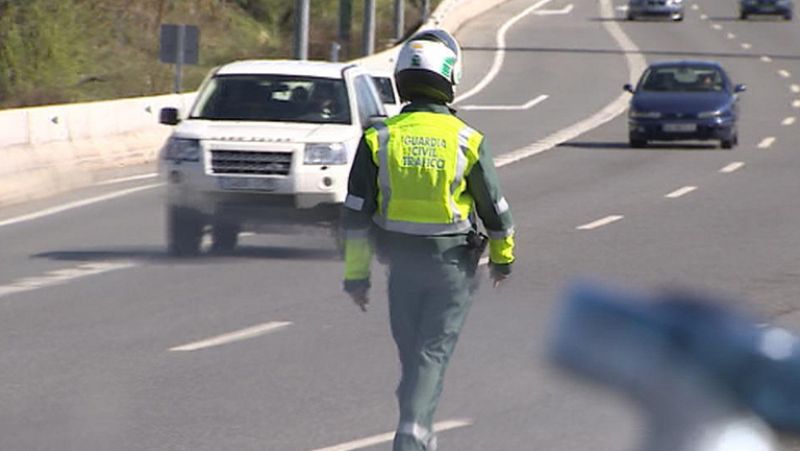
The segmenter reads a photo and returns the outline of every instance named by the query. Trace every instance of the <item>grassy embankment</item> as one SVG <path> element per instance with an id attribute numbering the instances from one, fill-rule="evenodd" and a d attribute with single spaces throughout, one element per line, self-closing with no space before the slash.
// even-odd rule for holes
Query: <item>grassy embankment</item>
<path id="1" fill-rule="evenodd" d="M 185 67 L 183 87 L 187 90 L 194 90 L 210 68 L 233 60 L 251 58 L 290 58 L 292 54 L 294 0 L 0 0 L 0 109 L 28 106 L 87 101 L 168 93 L 173 89 L 174 68 L 158 61 L 158 36 L 161 23 L 184 23 L 200 27 L 200 65 Z M 329 56 L 331 42 L 335 41 L 338 28 L 339 0 L 311 0 L 311 59 L 324 59 Z M 391 45 L 393 0 L 377 0 L 378 18 L 378 48 Z M 345 50 L 352 57 L 359 56 L 363 0 L 353 0 L 352 40 Z M 419 20 L 419 0 L 406 0 L 406 24 L 412 28 Z"/>

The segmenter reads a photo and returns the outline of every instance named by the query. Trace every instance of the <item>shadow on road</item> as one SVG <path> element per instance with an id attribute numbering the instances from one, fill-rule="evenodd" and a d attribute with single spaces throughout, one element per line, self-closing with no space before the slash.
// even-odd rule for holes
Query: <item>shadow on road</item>
<path id="1" fill-rule="evenodd" d="M 691 151 L 696 150 L 722 150 L 713 144 L 691 143 L 655 143 L 649 144 L 644 148 L 631 148 L 627 142 L 598 142 L 572 141 L 561 144 L 557 147 L 587 149 L 614 150 L 624 150 L 638 152 L 653 150 Z"/>
<path id="2" fill-rule="evenodd" d="M 168 254 L 164 248 L 128 248 L 106 249 L 65 250 L 48 252 L 32 255 L 31 258 L 83 262 L 133 261 L 148 264 L 215 264 L 250 259 L 278 260 L 319 261 L 333 261 L 340 260 L 340 253 L 335 249 L 319 249 L 275 247 L 238 246 L 234 251 L 220 254 L 205 252 L 193 257 L 174 257 Z"/>

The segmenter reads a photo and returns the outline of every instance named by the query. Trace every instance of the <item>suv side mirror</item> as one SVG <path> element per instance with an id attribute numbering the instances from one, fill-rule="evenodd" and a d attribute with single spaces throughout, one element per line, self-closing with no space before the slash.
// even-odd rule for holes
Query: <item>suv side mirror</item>
<path id="1" fill-rule="evenodd" d="M 736 93 L 741 93 L 747 91 L 747 86 L 743 84 L 739 84 L 735 86 L 734 91 Z"/>
<path id="2" fill-rule="evenodd" d="M 386 120 L 388 116 L 382 115 L 373 115 L 368 118 L 363 125 L 365 130 L 368 128 L 375 126 L 377 124 L 382 122 Z"/>
<path id="3" fill-rule="evenodd" d="M 632 94 L 635 92 L 633 86 L 630 84 L 626 84 L 623 86 L 623 90 Z"/>
<path id="4" fill-rule="evenodd" d="M 178 124 L 180 121 L 179 114 L 179 110 L 176 108 L 167 107 L 160 110 L 159 121 L 160 124 L 173 126 Z"/>

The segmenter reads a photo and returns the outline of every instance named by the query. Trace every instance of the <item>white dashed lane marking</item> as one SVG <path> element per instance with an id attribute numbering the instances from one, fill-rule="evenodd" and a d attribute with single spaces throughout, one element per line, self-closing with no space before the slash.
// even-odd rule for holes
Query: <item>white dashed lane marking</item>
<path id="1" fill-rule="evenodd" d="M 665 197 L 668 198 L 673 199 L 681 197 L 696 190 L 698 188 L 695 186 L 685 186 L 666 195 Z"/>
<path id="2" fill-rule="evenodd" d="M 333 446 L 316 449 L 312 451 L 353 451 L 391 442 L 394 439 L 395 431 L 385 433 Z M 434 425 L 434 431 L 439 433 L 455 429 L 467 427 L 472 425 L 474 421 L 467 419 L 461 419 L 459 420 L 452 420 L 440 422 Z"/>
<path id="3" fill-rule="evenodd" d="M 743 49 L 748 50 L 752 48 L 752 45 L 748 43 L 742 43 L 741 46 Z"/>
<path id="4" fill-rule="evenodd" d="M 115 184 L 119 184 L 133 181 L 137 181 L 156 178 L 158 177 L 158 173 L 150 173 L 148 174 L 144 174 L 108 180 L 96 183 L 95 186 L 106 186 Z"/>
<path id="5" fill-rule="evenodd" d="M 760 58 L 762 62 L 768 63 L 772 62 L 772 58 L 768 56 L 763 56 Z"/>
<path id="6" fill-rule="evenodd" d="M 580 226 L 575 229 L 580 230 L 591 230 L 599 228 L 621 220 L 625 217 L 621 215 L 611 215 L 599 220 Z"/>
<path id="7" fill-rule="evenodd" d="M 731 40 L 736 39 L 736 35 L 733 33 L 728 33 L 726 36 L 727 38 Z"/>
<path id="8" fill-rule="evenodd" d="M 745 166 L 745 162 L 734 162 L 724 167 L 719 171 L 722 173 L 731 173 L 736 171 L 740 169 Z"/>
<path id="9" fill-rule="evenodd" d="M 776 139 L 775 137 L 767 137 L 769 138 L 764 138 L 758 145 L 759 150 L 760 149 L 765 149 L 769 148 L 775 143 Z"/>
<path id="10" fill-rule="evenodd" d="M 782 77 L 783 78 L 789 78 L 791 77 L 791 73 L 787 70 L 783 69 L 778 71 L 778 75 Z"/>
<path id="11" fill-rule="evenodd" d="M 528 110 L 548 99 L 549 95 L 541 95 L 523 104 L 519 105 L 468 105 L 462 106 L 458 109 L 473 111 L 471 110 L 480 111 L 513 111 Z"/>
<path id="12" fill-rule="evenodd" d="M 193 351 L 210 348 L 257 337 L 292 325 L 292 322 L 269 322 L 234 332 L 221 335 L 207 339 L 171 348 L 170 351 Z"/>
<path id="13" fill-rule="evenodd" d="M 719 24 L 713 24 L 712 27 L 715 30 L 719 31 L 723 29 L 723 27 Z"/>
<path id="14" fill-rule="evenodd" d="M 789 126 L 795 124 L 796 120 L 796 117 L 787 117 L 782 121 L 782 125 L 785 126 Z"/>
<path id="15" fill-rule="evenodd" d="M 535 11 L 534 14 L 539 16 L 562 15 L 566 15 L 572 12 L 574 8 L 574 4 L 570 4 L 561 9 L 553 10 L 543 10 Z"/>
<path id="16" fill-rule="evenodd" d="M 800 100 L 794 100 L 792 104 L 792 107 L 795 108 L 800 108 Z"/>
<path id="17" fill-rule="evenodd" d="M 135 267 L 137 264 L 133 262 L 94 262 L 90 263 L 85 263 L 73 268 L 62 269 L 51 271 L 42 276 L 24 278 L 13 282 L 4 286 L 0 286 L 0 298 L 11 295 L 64 284 L 70 281 L 95 275 L 106 273 L 113 271 Z"/>
<path id="18" fill-rule="evenodd" d="M 796 84 L 792 84 L 790 87 L 790 90 L 794 93 L 800 93 L 800 85 Z"/>
<path id="19" fill-rule="evenodd" d="M 49 216 L 66 211 L 125 196 L 142 191 L 149 190 L 164 185 L 160 183 L 157 183 L 123 190 L 99 196 L 65 204 L 25 215 L 5 220 L 0 220 L 0 227 L 2 227 L 33 220 Z"/>

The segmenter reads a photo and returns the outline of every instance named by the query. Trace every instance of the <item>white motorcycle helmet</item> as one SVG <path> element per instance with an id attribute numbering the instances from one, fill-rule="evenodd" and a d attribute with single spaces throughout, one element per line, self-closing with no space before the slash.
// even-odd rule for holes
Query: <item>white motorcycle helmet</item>
<path id="1" fill-rule="evenodd" d="M 455 94 L 455 88 L 459 83 L 462 72 L 462 64 L 461 49 L 455 38 L 449 32 L 439 29 L 423 30 L 411 37 L 400 51 L 395 69 L 395 75 L 401 100 L 410 101 L 419 98 L 427 98 L 448 103 L 453 101 Z"/>

